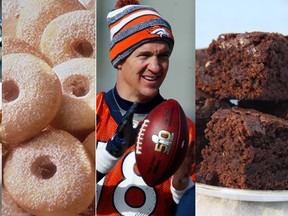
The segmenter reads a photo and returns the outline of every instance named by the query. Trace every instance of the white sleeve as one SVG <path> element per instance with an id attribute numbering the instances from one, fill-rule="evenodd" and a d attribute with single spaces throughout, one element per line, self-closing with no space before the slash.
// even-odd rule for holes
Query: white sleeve
<path id="1" fill-rule="evenodd" d="M 101 173 L 104 174 L 106 174 L 110 172 L 115 167 L 117 163 L 122 157 L 117 158 L 111 155 L 106 149 L 106 145 L 99 145 L 97 146 L 96 155 L 96 170 Z"/>

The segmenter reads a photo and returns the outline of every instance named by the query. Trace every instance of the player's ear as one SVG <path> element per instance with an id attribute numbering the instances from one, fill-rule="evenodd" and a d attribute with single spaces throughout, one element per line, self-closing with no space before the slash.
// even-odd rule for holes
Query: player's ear
<path id="1" fill-rule="evenodd" d="M 127 58 L 123 59 L 120 61 L 119 62 L 116 67 L 117 67 L 118 70 L 121 70 L 126 59 Z"/>
<path id="2" fill-rule="evenodd" d="M 117 69 L 120 70 L 122 69 L 122 66 L 124 61 L 122 59 L 117 65 Z"/>

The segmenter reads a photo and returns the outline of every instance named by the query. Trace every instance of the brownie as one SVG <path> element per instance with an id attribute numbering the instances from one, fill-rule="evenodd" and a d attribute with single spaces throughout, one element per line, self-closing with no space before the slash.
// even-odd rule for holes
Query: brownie
<path id="1" fill-rule="evenodd" d="M 238 106 L 243 108 L 254 109 L 259 111 L 265 113 L 269 114 L 274 115 L 280 118 L 284 118 L 284 119 L 288 120 L 288 101 L 275 102 L 273 101 L 258 101 L 244 100 L 238 102 Z"/>
<path id="2" fill-rule="evenodd" d="M 196 142 L 196 164 L 198 164 L 202 161 L 202 157 L 201 152 L 202 150 L 208 142 L 205 137 L 204 130 L 206 129 L 206 125 L 211 119 L 212 114 L 218 110 L 219 109 L 230 108 L 234 105 L 228 101 L 230 100 L 222 100 L 214 98 L 210 98 L 207 94 L 203 93 L 202 91 L 196 90 L 196 135 L 197 133 Z"/>
<path id="3" fill-rule="evenodd" d="M 239 33 L 221 34 L 217 39 L 212 41 L 207 49 L 207 58 L 206 63 L 196 70 L 196 87 L 201 90 L 208 93 L 214 97 L 222 99 L 255 100 L 281 101 L 288 100 L 288 38 L 279 33 L 253 32 L 247 32 L 245 33 Z"/>
<path id="4" fill-rule="evenodd" d="M 230 108 L 234 105 L 227 100 L 222 100 L 214 98 L 206 98 L 208 99 L 196 100 L 196 124 L 197 122 L 196 132 L 201 134 L 203 133 L 204 135 L 204 130 L 206 129 L 206 125 L 210 120 L 213 113 L 220 109 L 226 108 Z"/>
<path id="5" fill-rule="evenodd" d="M 207 52 L 207 48 L 204 48 L 200 49 L 196 49 L 195 52 L 195 61 L 196 59 L 195 63 L 197 69 L 197 67 L 205 66 L 208 56 Z"/>
<path id="6" fill-rule="evenodd" d="M 198 165 L 203 161 L 202 151 L 208 143 L 208 141 L 205 137 L 205 135 L 201 134 L 197 134 L 196 132 L 196 164 L 198 169 Z"/>
<path id="7" fill-rule="evenodd" d="M 276 106 L 274 107 L 273 114 L 281 118 L 288 120 L 288 101 L 287 101 L 280 103 Z"/>
<path id="8" fill-rule="evenodd" d="M 272 115 L 262 113 L 252 109 L 243 109 L 238 107 L 234 107 L 230 109 L 221 109 L 214 113 L 205 131 L 206 137 L 210 143 L 201 151 L 204 159 L 201 163 L 201 166 L 197 173 L 197 181 L 202 183 L 233 188 L 268 190 L 288 190 L 288 121 Z"/>

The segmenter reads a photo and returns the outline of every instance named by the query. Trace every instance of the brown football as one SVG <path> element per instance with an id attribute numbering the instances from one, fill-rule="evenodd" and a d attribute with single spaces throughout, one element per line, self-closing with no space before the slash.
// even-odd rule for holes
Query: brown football
<path id="1" fill-rule="evenodd" d="M 139 172 L 145 182 L 149 186 L 155 186 L 163 182 L 172 176 L 179 167 L 183 161 L 187 150 L 189 135 L 188 126 L 186 116 L 180 104 L 175 99 L 170 99 L 165 101 L 156 107 L 147 115 L 142 124 L 137 136 L 136 143 L 136 161 Z"/>

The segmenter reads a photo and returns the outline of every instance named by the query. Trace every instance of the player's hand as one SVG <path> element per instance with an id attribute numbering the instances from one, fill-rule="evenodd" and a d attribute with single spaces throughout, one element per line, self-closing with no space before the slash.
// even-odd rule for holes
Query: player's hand
<path id="1" fill-rule="evenodd" d="M 194 171 L 193 165 L 195 156 L 194 148 L 194 144 L 190 144 L 192 145 L 189 145 L 185 158 L 183 162 L 179 168 L 174 174 L 172 178 L 172 186 L 177 190 L 182 190 L 186 189 L 188 185 L 191 178 L 191 176 Z"/>
<path id="2" fill-rule="evenodd" d="M 127 149 L 128 148 L 134 144 L 136 139 L 136 131 L 133 127 L 133 121 L 132 123 L 134 113 L 136 109 L 138 104 L 134 103 L 131 107 L 126 113 L 123 117 L 113 137 L 109 140 L 107 144 L 106 149 L 111 155 L 118 158 L 122 156 Z"/>

